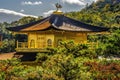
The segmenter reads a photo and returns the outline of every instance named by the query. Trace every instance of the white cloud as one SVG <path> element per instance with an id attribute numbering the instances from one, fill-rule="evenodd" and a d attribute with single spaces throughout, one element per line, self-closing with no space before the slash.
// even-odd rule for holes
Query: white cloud
<path id="1" fill-rule="evenodd" d="M 96 2 L 99 0 L 94 0 Z"/>
<path id="2" fill-rule="evenodd" d="M 64 2 L 71 4 L 83 5 L 87 4 L 83 1 L 85 0 L 62 0 L 63 3 L 66 3 Z"/>
<path id="3" fill-rule="evenodd" d="M 43 13 L 44 17 L 46 17 L 52 14 L 55 10 L 48 10 L 50 11 L 46 12 Z"/>
<path id="4" fill-rule="evenodd" d="M 21 3 L 23 4 L 21 5 L 41 5 L 43 3 L 41 1 L 37 1 L 33 2 L 29 1 L 25 1 Z"/>
<path id="5" fill-rule="evenodd" d="M 4 9 L 0 9 L 0 13 L 12 14 L 15 15 L 23 17 L 28 16 L 34 17 L 37 18 L 37 16 L 31 15 L 29 15 L 21 13 L 11 10 Z"/>
<path id="6" fill-rule="evenodd" d="M 20 12 L 24 12 L 23 8 L 22 10 L 21 8 Z"/>

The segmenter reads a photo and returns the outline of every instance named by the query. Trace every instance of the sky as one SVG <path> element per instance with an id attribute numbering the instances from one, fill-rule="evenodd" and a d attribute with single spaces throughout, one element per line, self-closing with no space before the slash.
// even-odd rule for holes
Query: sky
<path id="1" fill-rule="evenodd" d="M 62 5 L 63 6 L 62 10 L 64 13 L 67 12 L 75 11 L 79 11 L 82 9 L 80 8 L 86 7 L 84 6 L 88 3 L 89 4 L 93 2 L 94 1 L 98 1 L 96 0 L 0 0 L 0 12 L 1 14 L 2 12 L 2 16 L 0 13 L 0 17 L 0 21 L 2 20 L 1 18 L 3 18 L 3 16 L 4 12 L 6 14 L 18 16 L 24 17 L 25 16 L 33 16 L 31 17 L 45 16 L 45 17 L 49 15 L 55 10 L 56 10 L 55 4 L 58 3 Z"/>

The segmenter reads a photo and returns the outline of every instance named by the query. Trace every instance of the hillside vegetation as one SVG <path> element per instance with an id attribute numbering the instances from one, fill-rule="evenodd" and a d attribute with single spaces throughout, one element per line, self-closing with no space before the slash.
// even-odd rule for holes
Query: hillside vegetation
<path id="1" fill-rule="evenodd" d="M 118 0 L 99 0 L 95 3 L 93 2 L 92 4 L 88 6 L 87 4 L 86 7 L 80 11 L 76 12 L 74 12 L 66 13 L 67 16 L 81 21 L 87 23 L 94 25 L 107 27 L 111 28 L 116 27 L 120 28 L 120 1 Z"/>

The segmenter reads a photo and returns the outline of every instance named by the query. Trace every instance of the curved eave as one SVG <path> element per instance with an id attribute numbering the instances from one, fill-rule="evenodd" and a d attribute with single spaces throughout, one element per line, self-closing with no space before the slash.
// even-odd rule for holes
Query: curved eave
<path id="1" fill-rule="evenodd" d="M 91 30 L 74 30 L 70 29 L 72 30 L 66 29 L 62 29 L 58 27 L 53 24 L 51 25 L 50 26 L 40 30 L 31 30 L 31 32 L 36 31 L 43 31 L 52 30 L 50 29 L 54 30 L 63 31 L 76 32 L 85 32 L 89 33 L 96 32 L 94 33 L 106 32 L 110 29 L 108 28 L 104 28 L 104 30 L 95 31 Z M 29 31 L 30 33 L 30 30 Z"/>
<path id="2" fill-rule="evenodd" d="M 41 27 L 37 26 L 40 27 L 35 29 L 34 27 L 23 29 L 20 31 L 12 31 L 15 32 L 28 32 L 41 31 L 51 30 L 51 28 L 55 30 L 65 31 L 74 32 L 87 32 L 88 33 L 97 32 L 95 33 L 100 32 L 106 32 L 110 29 L 108 28 L 104 28 L 101 30 L 102 29 L 98 30 L 93 30 L 87 29 L 89 30 L 85 30 L 73 29 L 75 30 L 71 29 L 63 29 L 54 25 L 54 24 L 51 25 L 50 23 L 46 22 L 47 23 L 46 27 L 44 23 L 43 26 L 44 24 L 44 28 L 41 24 Z M 101 27 L 100 26 L 100 28 L 101 28 Z M 32 30 L 32 28 L 33 28 L 33 29 Z"/>
<path id="3" fill-rule="evenodd" d="M 47 17 L 43 19 L 30 23 L 27 24 L 14 27 L 5 28 L 7 29 L 7 30 L 15 32 L 24 32 L 20 30 L 26 29 L 32 26 L 35 26 L 37 24 L 41 24 L 48 20 L 49 20 L 50 16 L 48 17 Z"/>
<path id="4" fill-rule="evenodd" d="M 68 29 L 63 29 L 59 28 L 54 25 L 51 25 L 55 28 L 53 29 L 64 31 L 77 32 L 88 32 L 89 33 L 94 32 L 98 33 L 96 32 L 106 32 L 110 29 L 107 28 L 103 30 L 96 31 L 92 30 L 79 30 L 75 29 L 77 30 L 74 30 L 70 29 L 72 30 Z"/>

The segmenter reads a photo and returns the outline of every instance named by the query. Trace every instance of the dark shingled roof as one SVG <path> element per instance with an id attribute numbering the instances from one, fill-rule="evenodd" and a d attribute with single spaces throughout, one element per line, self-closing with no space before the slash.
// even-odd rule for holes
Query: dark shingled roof
<path id="1" fill-rule="evenodd" d="M 108 31 L 108 28 L 95 26 L 91 25 L 78 21 L 74 19 L 72 19 L 63 15 L 53 14 L 52 15 L 48 17 L 38 21 L 23 25 L 20 26 L 7 28 L 8 30 L 17 32 L 18 31 L 27 31 L 25 30 L 30 31 L 37 31 L 35 30 L 39 31 L 44 30 L 42 29 L 46 30 L 51 28 L 51 27 L 58 30 L 71 31 L 86 32 L 97 32 Z M 44 29 L 45 28 L 40 29 L 42 28 L 39 28 L 37 27 L 40 27 L 38 26 L 43 27 L 45 26 L 41 26 L 39 25 L 42 25 L 42 24 L 47 22 L 48 20 L 50 25 Z M 28 30 L 36 27 L 37 28 L 39 29 L 37 29 L 33 30 L 35 29 L 32 30 Z"/>

